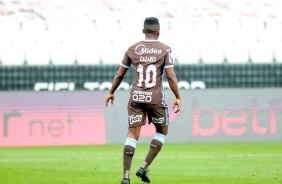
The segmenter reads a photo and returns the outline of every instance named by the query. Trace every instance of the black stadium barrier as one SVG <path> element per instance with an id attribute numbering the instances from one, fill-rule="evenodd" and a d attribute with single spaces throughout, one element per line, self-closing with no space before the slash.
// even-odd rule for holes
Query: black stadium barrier
<path id="1" fill-rule="evenodd" d="M 1 66 L 0 67 L 0 91 L 16 91 L 20 90 L 27 91 L 32 91 L 36 89 L 36 84 L 47 84 L 42 88 L 38 88 L 39 91 L 44 89 L 52 91 L 57 89 L 53 86 L 57 83 L 66 83 L 71 84 L 71 87 L 60 87 L 56 90 L 87 90 L 88 88 L 84 85 L 90 82 L 100 85 L 100 88 L 96 87 L 90 87 L 89 89 L 103 89 L 100 84 L 111 82 L 119 66 L 120 65 L 73 65 L 61 66 L 57 65 L 35 66 Z M 282 64 L 205 64 L 191 65 L 175 64 L 175 72 L 177 75 L 179 81 L 187 82 L 189 85 L 195 82 L 199 81 L 205 84 L 204 88 L 255 88 L 282 87 Z M 130 68 L 123 81 L 131 85 L 133 72 Z M 166 80 L 164 76 L 164 81 Z"/>

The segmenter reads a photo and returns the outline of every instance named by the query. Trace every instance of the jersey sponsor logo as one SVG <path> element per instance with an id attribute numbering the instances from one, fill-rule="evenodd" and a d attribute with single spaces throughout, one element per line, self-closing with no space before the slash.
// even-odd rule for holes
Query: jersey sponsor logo
<path id="1" fill-rule="evenodd" d="M 148 95 L 152 95 L 152 92 L 138 91 L 136 91 L 136 90 L 132 92 L 135 94 L 139 94 Z"/>
<path id="2" fill-rule="evenodd" d="M 152 100 L 152 92 L 136 91 L 134 91 L 132 97 L 132 98 L 134 101 L 145 102 L 151 102 Z"/>
<path id="3" fill-rule="evenodd" d="M 137 123 L 142 121 L 142 115 L 137 115 L 135 116 L 129 116 L 129 123 L 132 124 Z"/>
<path id="4" fill-rule="evenodd" d="M 158 118 L 152 117 L 152 123 L 155 124 L 160 124 L 164 123 L 165 118 L 164 117 Z"/>
<path id="5" fill-rule="evenodd" d="M 157 58 L 154 56 L 140 56 L 140 62 L 156 62 Z"/>
<path id="6" fill-rule="evenodd" d="M 150 48 L 146 48 L 145 45 L 142 44 L 138 45 L 135 49 L 135 53 L 139 55 L 146 54 L 161 54 L 162 52 L 162 50 L 160 49 Z"/>

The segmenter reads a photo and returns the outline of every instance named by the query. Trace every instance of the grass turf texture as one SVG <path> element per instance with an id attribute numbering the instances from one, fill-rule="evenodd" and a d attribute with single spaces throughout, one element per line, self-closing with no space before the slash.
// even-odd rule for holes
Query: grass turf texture
<path id="1" fill-rule="evenodd" d="M 159 155 L 150 167 L 149 175 L 152 184 L 199 184 L 212 183 L 245 184 L 249 183 L 258 184 L 269 184 L 282 183 L 282 142 L 278 143 L 223 143 L 217 144 L 213 143 L 207 144 L 165 144 Z M 120 183 L 122 176 L 122 155 L 123 145 L 108 145 L 104 146 L 43 147 L 11 148 L 0 148 L 0 184 L 31 184 L 46 183 L 55 184 L 59 183 L 72 184 L 83 183 L 88 184 L 111 184 Z M 142 164 L 149 147 L 148 145 L 138 144 L 133 160 L 131 174 L 131 184 L 143 183 L 134 174 Z"/>

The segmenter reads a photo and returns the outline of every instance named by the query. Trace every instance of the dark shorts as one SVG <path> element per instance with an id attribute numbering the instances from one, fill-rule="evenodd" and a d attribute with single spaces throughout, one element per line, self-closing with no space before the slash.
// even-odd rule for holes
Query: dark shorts
<path id="1" fill-rule="evenodd" d="M 141 126 L 146 124 L 146 117 L 148 117 L 148 120 L 149 124 L 152 123 L 156 126 L 168 126 L 169 117 L 168 113 L 168 109 L 166 104 L 162 105 L 163 104 L 157 105 L 159 104 L 150 104 L 142 103 L 130 102 L 129 100 L 128 105 L 128 121 L 129 127 L 134 127 Z"/>

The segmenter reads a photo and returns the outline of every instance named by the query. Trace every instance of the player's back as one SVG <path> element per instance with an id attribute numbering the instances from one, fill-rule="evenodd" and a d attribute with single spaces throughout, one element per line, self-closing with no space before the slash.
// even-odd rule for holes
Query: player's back
<path id="1" fill-rule="evenodd" d="M 132 85 L 132 88 L 130 97 L 130 101 L 133 101 L 141 103 L 148 103 L 155 104 L 164 103 L 164 95 L 162 87 L 162 76 L 164 68 L 173 67 L 173 61 L 171 58 L 171 51 L 170 47 L 158 41 L 154 40 L 146 40 L 137 43 L 129 47 L 128 51 L 126 52 L 124 60 L 122 62 L 123 65 L 128 66 L 132 65 L 135 71 L 134 76 L 134 81 Z"/>

